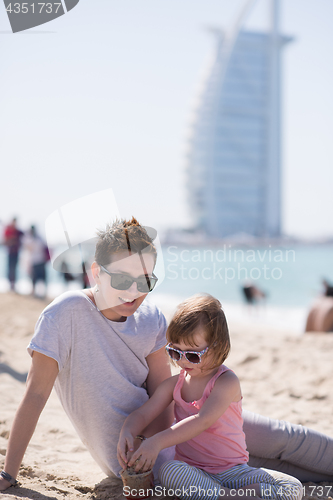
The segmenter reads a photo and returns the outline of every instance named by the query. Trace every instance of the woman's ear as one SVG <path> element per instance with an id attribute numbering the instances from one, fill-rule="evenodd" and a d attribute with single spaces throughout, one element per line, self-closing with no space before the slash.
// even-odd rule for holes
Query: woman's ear
<path id="1" fill-rule="evenodd" d="M 100 282 L 100 267 L 95 260 L 92 264 L 91 268 L 92 274 L 94 280 L 98 285 Z"/>

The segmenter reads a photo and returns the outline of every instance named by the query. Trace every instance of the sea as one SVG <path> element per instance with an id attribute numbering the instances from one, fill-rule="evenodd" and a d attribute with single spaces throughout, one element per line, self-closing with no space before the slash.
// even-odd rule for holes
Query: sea
<path id="1" fill-rule="evenodd" d="M 224 243 L 220 245 L 198 247 L 174 244 L 162 245 L 162 251 L 159 256 L 155 273 L 160 279 L 150 298 L 159 305 L 172 311 L 183 299 L 197 293 L 209 293 L 220 300 L 229 319 L 245 323 L 249 322 L 262 325 L 272 326 L 299 334 L 303 333 L 308 310 L 311 305 L 323 291 L 322 282 L 324 278 L 333 283 L 333 244 L 298 244 L 283 246 L 268 245 L 264 246 L 238 246 Z M 76 281 L 66 284 L 61 273 L 54 270 L 50 261 L 47 266 L 48 281 L 47 294 L 52 299 L 67 289 L 79 289 L 81 286 L 79 274 Z M 251 311 L 245 304 L 242 286 L 246 283 L 252 283 L 266 294 L 266 298 Z M 32 292 L 26 262 L 26 257 L 22 253 L 18 273 L 17 292 L 27 294 Z M 5 293 L 9 288 L 6 276 L 6 249 L 0 245 L 0 291 Z"/>

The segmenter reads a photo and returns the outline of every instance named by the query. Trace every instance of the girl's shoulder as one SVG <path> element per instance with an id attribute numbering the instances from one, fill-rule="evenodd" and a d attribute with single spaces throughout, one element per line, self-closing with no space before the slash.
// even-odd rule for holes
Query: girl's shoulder
<path id="1" fill-rule="evenodd" d="M 232 378 L 235 377 L 238 379 L 236 375 L 231 369 L 226 366 L 226 365 L 223 364 L 219 366 L 215 372 L 211 377 L 207 385 L 212 389 L 216 384 L 216 383 L 221 384 L 222 382 L 220 381 L 225 381 L 230 379 L 228 378 Z"/>
<path id="2" fill-rule="evenodd" d="M 179 375 L 181 374 L 177 374 L 166 379 L 159 385 L 159 390 L 163 390 L 165 392 L 169 392 L 167 393 L 173 394 L 174 391 L 176 386 L 179 379 Z"/>
<path id="3" fill-rule="evenodd" d="M 204 392 L 208 395 L 214 391 L 214 393 L 225 390 L 231 385 L 236 386 L 240 386 L 238 377 L 234 372 L 225 365 L 221 365 L 207 383 L 206 387 Z"/>
<path id="4" fill-rule="evenodd" d="M 239 380 L 237 376 L 234 371 L 230 369 L 225 367 L 226 369 L 218 372 L 216 378 L 214 386 L 219 385 L 225 385 L 226 383 L 230 384 L 231 383 L 235 384 L 238 383 L 239 385 Z"/>
<path id="5" fill-rule="evenodd" d="M 240 382 L 236 374 L 230 369 L 227 369 L 220 372 L 216 379 L 214 384 L 212 388 L 212 393 L 216 394 L 217 393 L 221 393 L 225 394 L 226 393 L 235 394 L 235 400 L 238 401 L 242 397 L 241 394 Z"/>
<path id="6" fill-rule="evenodd" d="M 169 377 L 163 381 L 160 385 L 167 385 L 171 387 L 172 386 L 176 386 L 177 383 L 179 379 L 180 374 L 177 374 L 170 377 Z"/>
<path id="7" fill-rule="evenodd" d="M 174 375 L 167 379 L 169 382 L 170 386 L 174 388 L 177 384 L 180 378 L 181 373 L 177 373 L 179 374 Z"/>

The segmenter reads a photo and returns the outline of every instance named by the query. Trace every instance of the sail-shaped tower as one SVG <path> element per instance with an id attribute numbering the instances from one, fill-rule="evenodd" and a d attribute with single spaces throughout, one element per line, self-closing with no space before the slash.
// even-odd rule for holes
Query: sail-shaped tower
<path id="1" fill-rule="evenodd" d="M 268 33 L 246 31 L 241 27 L 254 0 L 246 1 L 244 9 L 234 27 L 228 32 L 214 30 L 217 37 L 217 48 L 215 58 L 205 82 L 191 127 L 187 161 L 187 176 L 188 196 L 191 213 L 195 227 L 214 239 L 241 233 L 262 237 L 277 237 L 281 235 L 280 122 L 280 55 L 283 45 L 293 39 L 279 34 L 278 30 L 279 0 L 271 0 L 271 29 Z"/>

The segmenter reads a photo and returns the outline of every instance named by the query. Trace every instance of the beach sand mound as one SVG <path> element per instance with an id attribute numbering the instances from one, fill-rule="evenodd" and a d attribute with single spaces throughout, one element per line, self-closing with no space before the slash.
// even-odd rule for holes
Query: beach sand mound
<path id="1" fill-rule="evenodd" d="M 244 408 L 269 416 L 307 425 L 317 430 L 332 435 L 333 423 L 332 405 L 333 399 L 331 388 L 333 376 L 332 354 L 333 350 L 333 336 L 322 334 L 298 336 L 258 327 L 245 328 L 234 322 L 230 324 L 232 351 L 227 363 L 240 377 L 244 399 Z M 80 441 L 54 393 L 52 393 L 38 423 L 36 430 L 24 458 L 18 479 L 21 487 L 11 488 L 0 495 L 1 500 L 25 499 L 46 500 L 73 499 L 116 500 L 123 498 L 121 480 L 106 478 Z M 32 335 L 37 318 L 47 302 L 10 293 L 0 294 L 0 468 L 3 468 L 9 433 L 15 412 L 24 392 L 24 381 L 30 365 L 30 358 L 25 349 Z M 333 496 L 333 483 L 321 483 L 322 489 L 310 482 L 306 487 L 306 498 L 323 500 Z"/>

